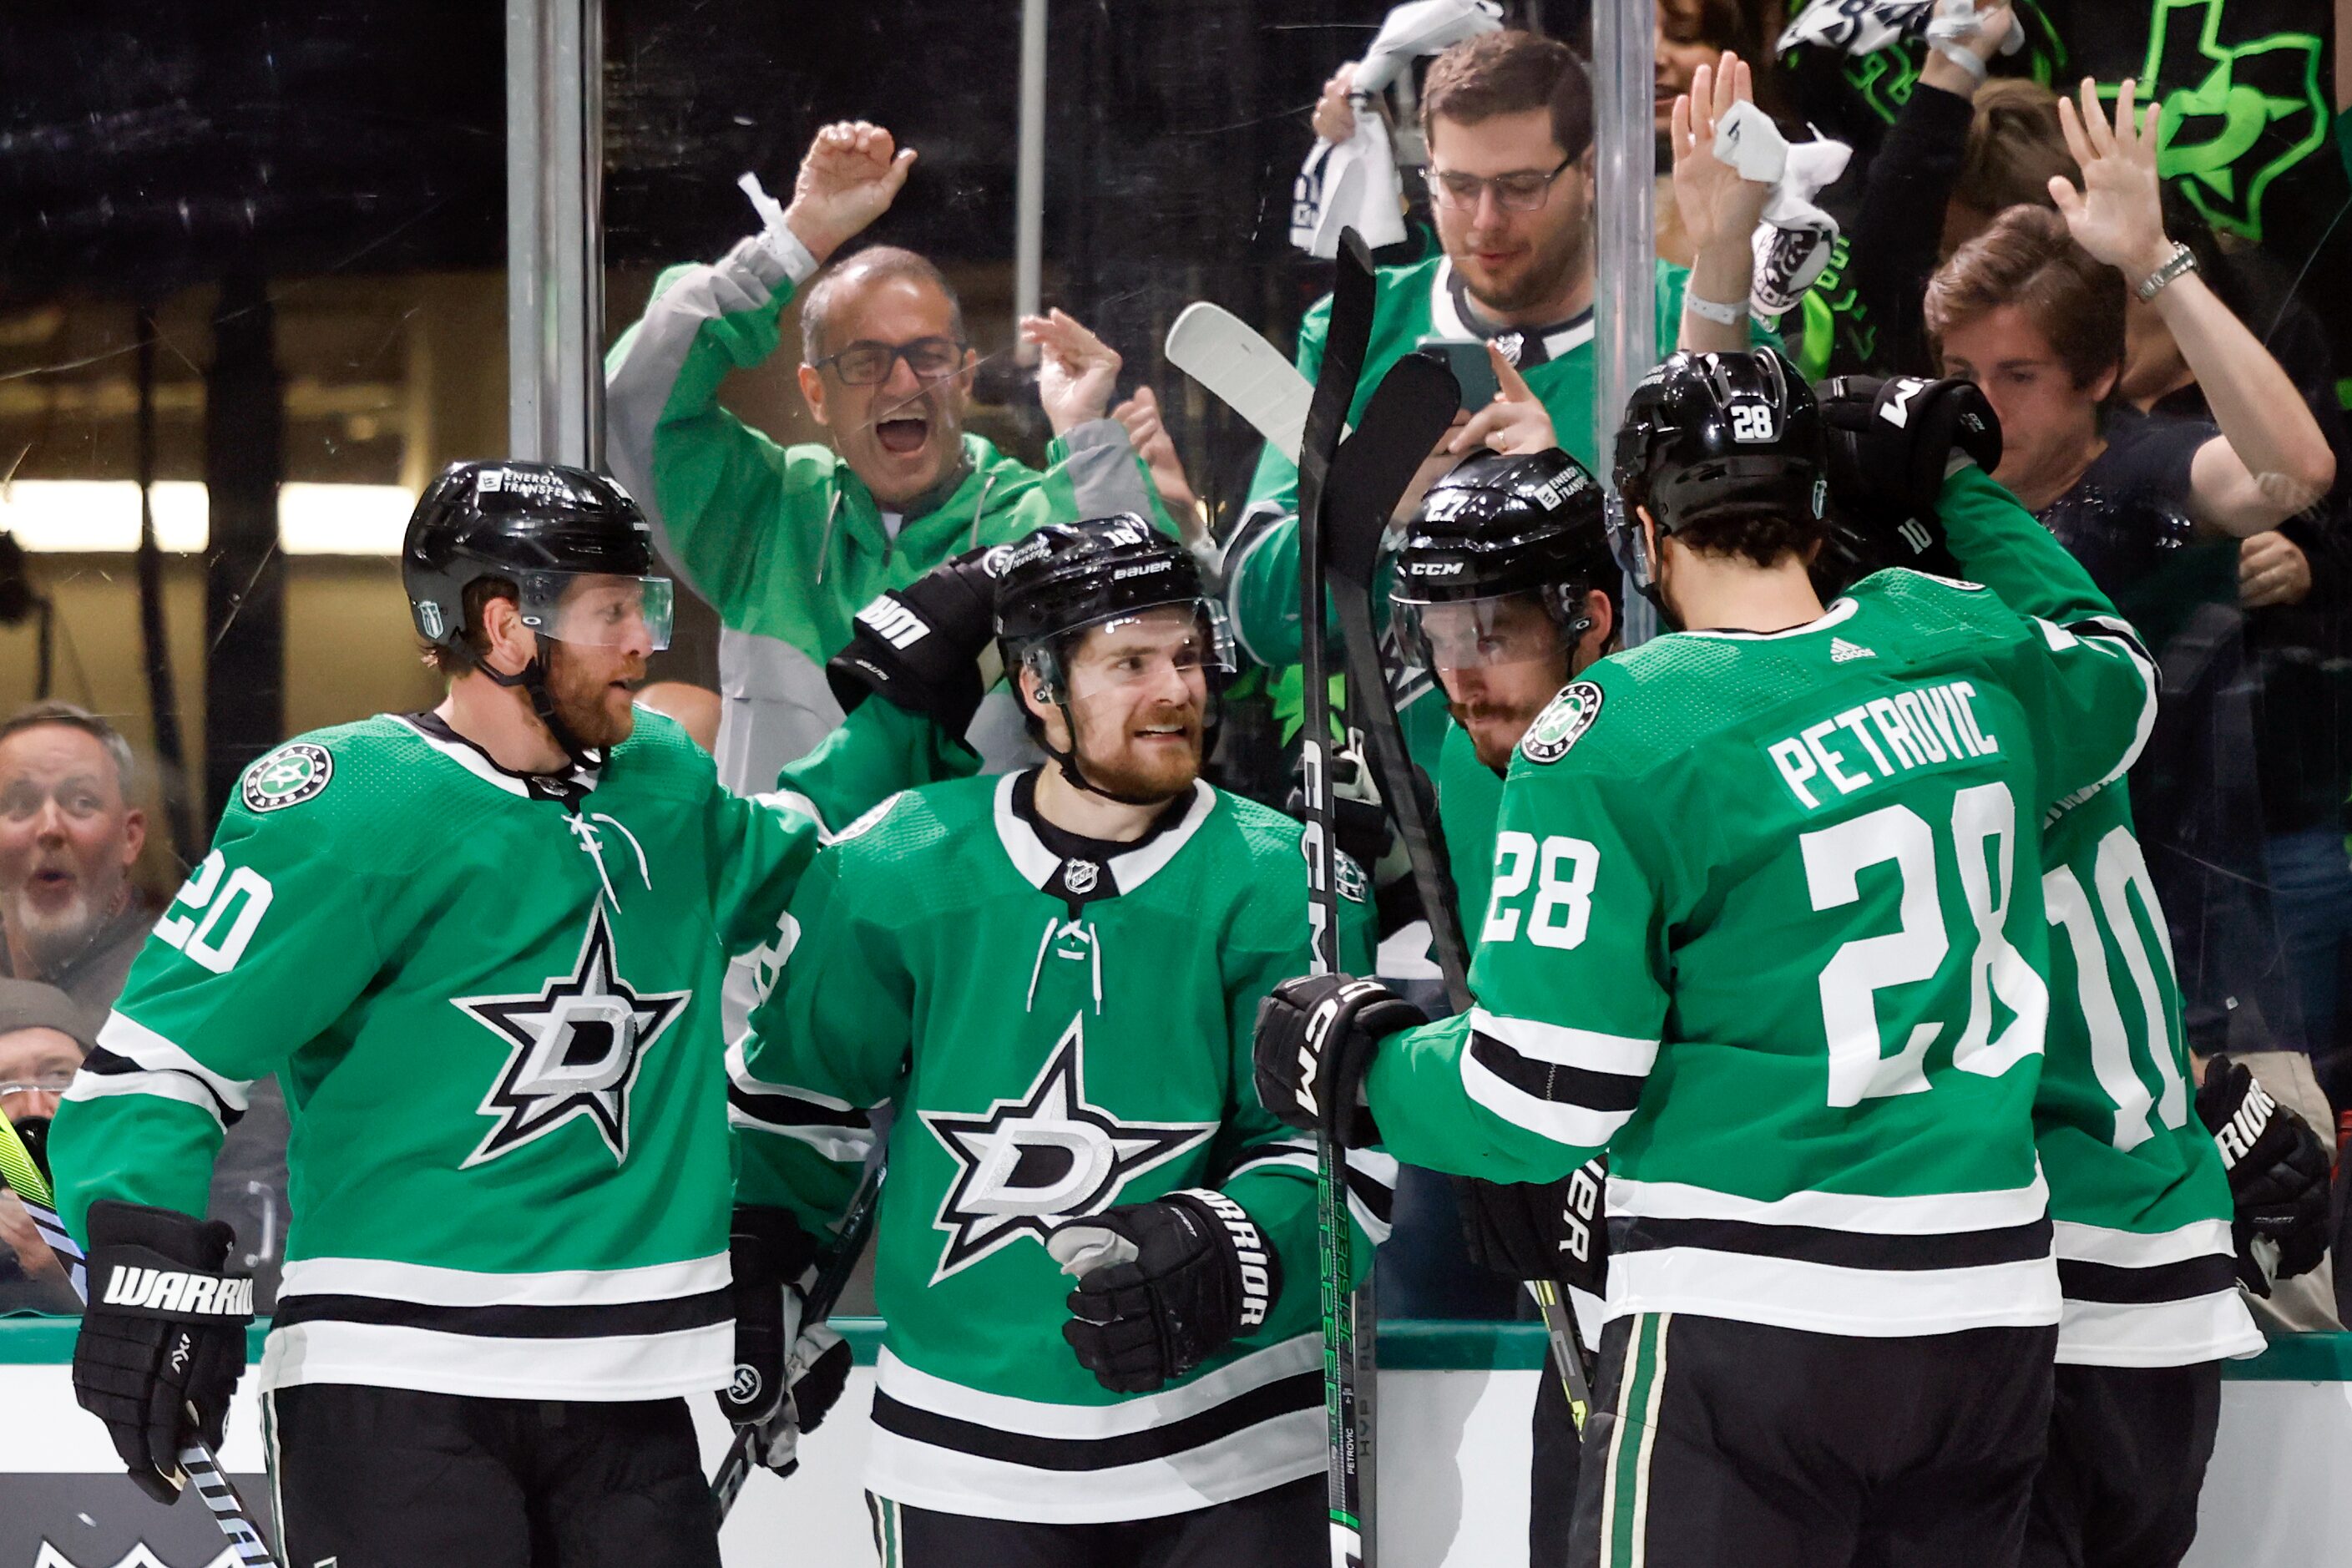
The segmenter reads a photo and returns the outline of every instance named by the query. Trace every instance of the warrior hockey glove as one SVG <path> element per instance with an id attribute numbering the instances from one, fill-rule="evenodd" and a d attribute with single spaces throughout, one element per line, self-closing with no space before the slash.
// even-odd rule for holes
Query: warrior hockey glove
<path id="1" fill-rule="evenodd" d="M 246 1363 L 246 1327 L 253 1320 L 251 1278 L 225 1271 L 225 1264 L 236 1237 L 228 1224 L 200 1220 L 172 1209 L 100 1199 L 89 1210 L 88 1301 L 74 1352 L 72 1376 L 79 1404 L 103 1421 L 134 1483 L 160 1502 L 173 1502 L 186 1480 L 176 1456 L 194 1437 L 219 1447 L 228 1405 Z"/>
<path id="2" fill-rule="evenodd" d="M 1948 575 L 1958 574 L 1937 510 L 1944 482 L 1956 459 L 1971 460 L 1989 473 L 1999 465 L 2003 447 L 1998 418 L 1981 391 L 1967 381 L 1850 376 L 1826 381 L 1818 391 L 1827 439 L 1830 492 L 1842 513 L 1880 542 L 1889 562 Z"/>
<path id="3" fill-rule="evenodd" d="M 1150 1202 L 1124 1205 L 1056 1228 L 1046 1240 L 1047 1252 L 1080 1284 L 1066 1299 L 1073 1318 L 1061 1331 L 1079 1360 L 1106 1389 L 1121 1394 L 1150 1393 L 1188 1373 L 1234 1339 L 1262 1329 L 1281 1286 L 1279 1265 L 1254 1221 L 1237 1202 L 1213 1190 L 1192 1189 Z"/>
<path id="4" fill-rule="evenodd" d="M 1421 1009 L 1374 981 L 1328 975 L 1296 977 L 1279 984 L 1259 1005 L 1254 1039 L 1255 1083 L 1262 1105 L 1285 1123 L 1308 1131 L 1323 1131 L 1326 1105 L 1335 1108 L 1328 1131 L 1342 1146 L 1363 1147 L 1379 1142 L 1379 1133 L 1362 1097 L 1362 1085 L 1378 1042 L 1388 1035 L 1428 1021 Z"/>
<path id="5" fill-rule="evenodd" d="M 2298 1114 L 2276 1102 L 2242 1065 L 2218 1054 L 2210 1058 L 2195 1104 L 2200 1118 L 2212 1133 L 2228 1176 L 2234 1209 L 2232 1230 L 2239 1281 L 2257 1296 L 2267 1298 L 2275 1280 L 2299 1276 L 2317 1267 L 2326 1254 L 2329 1222 L 2329 1158 L 2318 1136 Z"/>
<path id="6" fill-rule="evenodd" d="M 1561 1181 L 1540 1184 L 1504 1184 L 1469 1177 L 1454 1177 L 1454 1189 L 1463 1222 L 1465 1251 L 1472 1261 L 1492 1271 L 1521 1281 L 1548 1281 L 1570 1285 L 1596 1296 L 1602 1295 L 1608 1247 L 1601 1201 L 1606 1175 L 1605 1159 L 1598 1156 Z"/>
<path id="7" fill-rule="evenodd" d="M 993 574 L 990 549 L 977 549 L 949 559 L 901 590 L 886 590 L 856 613 L 851 641 L 826 666 L 827 683 L 845 713 L 870 694 L 879 694 L 904 710 L 930 718 L 945 733 L 961 738 L 971 725 L 991 676 L 983 676 L 982 660 L 993 647 Z"/>
<path id="8" fill-rule="evenodd" d="M 824 1323 L 803 1323 L 805 1291 L 814 1284 L 818 1247 L 791 1212 L 778 1208 L 745 1205 L 736 1208 L 730 1241 L 736 1329 L 736 1364 L 729 1385 L 718 1394 L 721 1411 L 733 1425 L 758 1428 L 754 1457 L 782 1476 L 797 1468 L 796 1445 L 799 1435 L 817 1428 L 844 1389 L 852 1361 L 849 1346 Z"/>

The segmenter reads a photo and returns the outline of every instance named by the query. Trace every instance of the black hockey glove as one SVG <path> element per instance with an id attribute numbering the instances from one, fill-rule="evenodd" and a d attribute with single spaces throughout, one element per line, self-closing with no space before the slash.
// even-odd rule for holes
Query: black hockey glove
<path id="1" fill-rule="evenodd" d="M 1378 868 L 1388 854 L 1393 832 L 1377 784 L 1362 758 L 1350 750 L 1336 749 L 1330 752 L 1330 779 L 1334 835 L 1338 847 L 1369 873 Z M 1284 806 L 1287 815 L 1303 821 L 1306 815 L 1302 754 L 1292 767 L 1293 783 Z"/>
<path id="2" fill-rule="evenodd" d="M 134 1483 L 162 1503 L 174 1501 L 186 1479 L 176 1456 L 194 1438 L 219 1447 L 228 1405 L 246 1364 L 246 1327 L 253 1319 L 251 1278 L 224 1269 L 235 1237 L 232 1226 L 160 1207 L 101 1199 L 89 1209 L 88 1263 L 89 1294 L 74 1352 L 72 1374 L 78 1403 L 103 1421 Z"/>
<path id="3" fill-rule="evenodd" d="M 1331 1132 L 1343 1147 L 1363 1147 L 1380 1142 L 1377 1129 L 1361 1095 L 1376 1044 L 1390 1034 L 1428 1022 L 1423 1011 L 1374 981 L 1330 975 L 1297 977 L 1279 984 L 1259 1005 L 1254 1039 L 1255 1084 L 1261 1102 L 1269 1112 L 1289 1125 L 1309 1131 L 1322 1131 L 1325 1103 L 1347 1111 L 1332 1119 Z"/>
<path id="4" fill-rule="evenodd" d="M 2319 1266 L 2328 1242 L 2330 1161 L 2324 1144 L 2302 1117 L 2275 1101 L 2243 1066 L 2217 1054 L 2210 1058 L 2195 1105 L 2200 1118 L 2212 1133 L 2229 1180 L 2234 1210 L 2232 1228 L 2239 1281 L 2256 1295 L 2267 1298 L 2275 1280 L 2296 1277 Z"/>
<path id="5" fill-rule="evenodd" d="M 729 1384 L 718 1396 L 721 1411 L 733 1426 L 756 1427 L 755 1458 L 782 1476 L 797 1468 L 796 1438 L 817 1428 L 845 1387 L 852 1359 L 849 1345 L 824 1323 L 803 1323 L 805 1293 L 814 1281 L 819 1247 L 793 1214 L 782 1208 L 744 1205 L 735 1209 L 730 1241 L 737 1362 Z"/>
<path id="6" fill-rule="evenodd" d="M 1465 1251 L 1472 1261 L 1494 1272 L 1522 1281 L 1547 1280 L 1576 1287 L 1596 1296 L 1603 1294 L 1608 1243 L 1601 1200 L 1606 1178 L 1605 1157 L 1595 1157 L 1561 1181 L 1541 1184 L 1503 1184 L 1470 1177 L 1454 1177 L 1454 1189 L 1463 1221 Z"/>
<path id="7" fill-rule="evenodd" d="M 985 689 L 982 660 L 993 646 L 993 549 L 975 549 L 949 559 L 900 590 L 886 590 L 857 612 L 851 641 L 826 666 L 827 683 L 845 712 L 852 711 L 868 694 L 878 693 L 901 709 L 930 718 L 945 733 L 961 738 L 970 727 Z"/>
<path id="8" fill-rule="evenodd" d="M 1906 565 L 1947 575 L 1959 574 L 1945 541 L 1937 506 L 1953 457 L 1967 457 L 1989 473 L 2000 463 L 2003 445 L 1998 418 L 1980 389 L 1967 381 L 1850 376 L 1825 381 L 1819 390 L 1826 438 L 1830 492 L 1843 516 L 1878 545 L 1885 563 Z"/>
<path id="9" fill-rule="evenodd" d="M 1047 1250 L 1079 1284 L 1066 1298 L 1072 1317 L 1061 1331 L 1079 1360 L 1107 1390 L 1124 1394 L 1150 1393 L 1191 1372 L 1231 1341 L 1263 1328 L 1282 1284 L 1278 1260 L 1244 1209 L 1223 1193 L 1192 1188 L 1153 1201 L 1125 1205 L 1058 1226 L 1046 1240 Z"/>

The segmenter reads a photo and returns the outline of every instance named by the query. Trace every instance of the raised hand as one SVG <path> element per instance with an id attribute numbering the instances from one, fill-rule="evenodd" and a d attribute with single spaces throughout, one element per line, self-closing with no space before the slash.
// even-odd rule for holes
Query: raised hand
<path id="1" fill-rule="evenodd" d="M 1467 423 L 1455 430 L 1444 449 L 1458 456 L 1483 446 L 1507 456 L 1525 456 L 1552 448 L 1559 444 L 1549 413 L 1515 367 L 1491 342 L 1486 348 L 1500 387 L 1493 402 L 1472 414 Z"/>
<path id="2" fill-rule="evenodd" d="M 1751 237 L 1773 188 L 1769 184 L 1743 180 L 1735 168 L 1713 155 L 1716 126 L 1735 102 L 1753 100 L 1752 68 L 1727 50 L 1717 65 L 1697 67 L 1689 93 L 1677 97 L 1671 114 L 1674 189 L 1685 230 L 1697 251 L 1736 249 L 1744 277 Z"/>
<path id="3" fill-rule="evenodd" d="M 1349 97 L 1359 62 L 1350 61 L 1343 63 L 1325 83 L 1312 115 L 1312 126 L 1322 141 L 1335 144 L 1345 142 L 1353 133 L 1355 126 L 1354 111 Z"/>
<path id="4" fill-rule="evenodd" d="M 1155 394 L 1149 385 L 1139 387 L 1133 396 L 1118 404 L 1109 414 L 1126 429 L 1131 445 L 1150 473 L 1155 488 L 1185 534 L 1188 545 L 1204 530 L 1198 512 L 1198 498 L 1191 488 L 1174 443 L 1166 429 Z"/>
<path id="5" fill-rule="evenodd" d="M 1024 317 L 1019 324 L 1020 339 L 1041 349 L 1038 382 L 1039 398 L 1057 436 L 1088 421 L 1104 417 L 1122 363 L 1120 356 L 1076 320 L 1056 307 L 1045 316 Z"/>
<path id="6" fill-rule="evenodd" d="M 832 123 L 819 130 L 799 168 L 785 220 L 792 232 L 820 263 L 886 212 L 905 183 L 917 153 L 911 148 L 897 149 L 887 130 L 862 121 Z"/>
<path id="7" fill-rule="evenodd" d="M 2140 115 L 2134 111 L 2136 83 L 2128 79 L 2121 86 L 2112 123 L 2099 103 L 2094 81 L 2086 78 L 2081 84 L 2079 114 L 2074 102 L 2061 98 L 2058 108 L 2067 146 L 2083 172 L 2081 191 L 2063 176 L 2052 176 L 2048 186 L 2076 242 L 2096 260 L 2124 271 L 2126 281 L 2136 286 L 2168 259 L 2172 250 L 2163 230 L 2157 165 L 2157 142 L 2161 107 L 2151 102 Z"/>

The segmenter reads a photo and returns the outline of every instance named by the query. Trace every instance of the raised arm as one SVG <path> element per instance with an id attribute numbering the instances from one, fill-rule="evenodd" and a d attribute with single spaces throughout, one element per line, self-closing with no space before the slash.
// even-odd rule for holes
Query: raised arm
<path id="1" fill-rule="evenodd" d="M 2275 359 L 2193 271 L 2159 284 L 2151 302 L 2171 333 L 2222 432 L 2197 451 L 2191 471 L 2190 513 L 2198 523 L 2217 532 L 2242 537 L 2272 528 L 2312 504 L 2334 482 L 2335 458 L 2296 386 Z M 2087 78 L 2081 86 L 2081 110 L 2062 98 L 2059 111 L 2069 148 L 2083 169 L 2083 190 L 2054 175 L 2050 188 L 2076 240 L 2095 258 L 2121 270 L 2127 285 L 2141 289 L 2172 261 L 2176 246 L 2163 232 L 2157 167 L 2158 104 L 2135 115 L 2133 80 L 2124 81 L 2110 121 Z"/>
<path id="2" fill-rule="evenodd" d="M 1678 97 L 1672 110 L 1673 180 L 1678 209 L 1696 252 L 1687 283 L 1678 347 L 1697 352 L 1745 352 L 1750 345 L 1749 298 L 1752 267 L 1751 237 L 1771 193 L 1770 184 L 1743 179 L 1735 168 L 1716 155 L 1716 128 L 1737 102 L 1753 102 L 1752 68 L 1727 51 L 1717 65 L 1697 67 L 1689 94 Z M 1717 321 L 1702 312 L 1706 304 L 1738 309 L 1733 321 Z"/>

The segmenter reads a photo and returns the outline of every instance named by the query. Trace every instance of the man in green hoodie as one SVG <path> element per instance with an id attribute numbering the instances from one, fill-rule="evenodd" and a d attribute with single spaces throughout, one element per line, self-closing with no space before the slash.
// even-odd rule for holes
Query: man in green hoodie
<path id="1" fill-rule="evenodd" d="M 1038 392 L 1055 432 L 1045 469 L 1034 468 L 962 429 L 976 363 L 955 295 L 936 267 L 914 252 L 881 245 L 860 249 L 818 277 L 818 268 L 891 206 L 916 157 L 881 128 L 857 121 L 821 129 L 802 163 L 788 206 L 755 195 L 766 225 L 714 264 L 677 267 L 662 276 L 643 318 L 613 349 L 607 365 L 609 454 L 614 471 L 646 504 L 665 556 L 719 615 L 722 712 L 717 756 L 722 784 L 752 794 L 842 721 L 823 667 L 849 640 L 854 616 L 886 588 L 900 588 L 952 553 L 1018 539 L 1044 521 L 1139 511 L 1174 531 L 1123 428 L 1105 416 L 1120 358 L 1064 312 L 1024 321 L 1023 336 L 1042 349 Z M 801 389 L 830 443 L 783 447 L 720 407 L 717 393 L 729 372 L 759 364 L 779 346 L 781 313 L 797 292 L 801 300 Z M 1018 710 L 1001 691 L 985 703 L 970 738 L 996 768 L 1023 754 Z"/>

